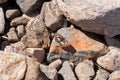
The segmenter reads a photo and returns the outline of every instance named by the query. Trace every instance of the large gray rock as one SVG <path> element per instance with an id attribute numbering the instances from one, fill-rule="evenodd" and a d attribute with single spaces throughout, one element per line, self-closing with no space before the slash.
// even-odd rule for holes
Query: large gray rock
<path id="1" fill-rule="evenodd" d="M 30 14 L 36 9 L 40 7 L 42 5 L 43 1 L 46 1 L 44 0 L 16 0 L 16 1 L 18 5 L 22 11 L 23 13 Z"/>
<path id="2" fill-rule="evenodd" d="M 0 6 L 0 34 L 3 34 L 4 33 L 5 25 L 4 13 L 2 8 Z"/>
<path id="3" fill-rule="evenodd" d="M 96 0 L 57 0 L 58 5 L 60 9 L 64 14 L 67 18 L 67 20 L 76 25 L 82 28 L 83 30 L 96 33 L 101 34 L 107 35 L 110 36 L 114 36 L 120 34 L 120 14 L 119 16 L 120 12 L 120 1 L 118 0 L 98 0 L 100 1 Z"/>
<path id="4" fill-rule="evenodd" d="M 105 69 L 108 69 L 106 70 L 111 71 L 120 70 L 120 49 L 118 48 L 113 47 L 109 47 L 110 51 L 105 55 L 101 57 L 100 56 L 97 60 L 97 63 Z"/>
<path id="5" fill-rule="evenodd" d="M 85 61 L 81 62 L 76 66 L 75 71 L 76 74 L 79 80 L 91 80 L 94 76 L 95 74 L 94 69 L 94 65 L 92 61 L 90 60 L 83 60 Z"/>
<path id="6" fill-rule="evenodd" d="M 70 67 L 70 63 L 67 61 L 65 61 L 62 66 L 63 67 L 59 70 L 58 74 L 60 75 L 58 76 L 59 80 L 77 80 L 71 66 Z"/>

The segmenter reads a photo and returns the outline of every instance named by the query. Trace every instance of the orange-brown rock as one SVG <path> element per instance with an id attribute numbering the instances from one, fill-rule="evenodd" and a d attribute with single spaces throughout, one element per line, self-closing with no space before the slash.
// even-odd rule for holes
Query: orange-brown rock
<path id="1" fill-rule="evenodd" d="M 63 28 L 59 30 L 58 31 L 52 42 L 48 56 L 48 61 L 50 61 L 58 58 L 70 60 L 71 59 L 75 59 L 75 60 L 83 58 L 92 58 L 92 59 L 97 57 L 98 56 L 105 54 L 107 50 L 105 45 L 104 44 L 93 39 L 84 34 L 82 31 L 78 30 L 73 27 L 69 27 L 71 28 Z"/>

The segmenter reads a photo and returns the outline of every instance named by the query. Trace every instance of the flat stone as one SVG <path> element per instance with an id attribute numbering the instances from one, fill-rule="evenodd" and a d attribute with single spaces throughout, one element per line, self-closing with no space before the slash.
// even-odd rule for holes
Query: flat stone
<path id="1" fill-rule="evenodd" d="M 26 25 L 28 22 L 30 20 L 25 17 L 19 16 L 21 17 L 17 17 L 12 20 L 11 19 L 10 26 L 15 27 L 19 26 L 20 25 Z"/>
<path id="2" fill-rule="evenodd" d="M 44 0 L 32 0 L 34 1 L 28 0 L 16 0 L 16 2 L 20 8 L 23 13 L 27 14 L 31 14 L 38 8 L 42 5 L 43 1 L 46 1 Z"/>
<path id="3" fill-rule="evenodd" d="M 110 73 L 103 69 L 98 69 L 96 73 L 96 75 L 94 79 L 92 80 L 107 80 L 110 74 Z"/>
<path id="4" fill-rule="evenodd" d="M 58 74 L 60 74 L 58 76 L 59 80 L 77 80 L 73 71 L 68 61 L 66 61 L 62 64 L 62 68 L 59 70 Z"/>
<path id="5" fill-rule="evenodd" d="M 5 29 L 5 22 L 3 9 L 0 7 L 0 34 L 3 34 Z"/>
<path id="6" fill-rule="evenodd" d="M 120 70 L 119 70 L 112 72 L 110 75 L 108 80 L 120 80 Z"/>
<path id="7" fill-rule="evenodd" d="M 107 51 L 107 50 L 106 46 L 102 43 L 98 41 L 91 38 L 85 34 L 81 31 L 77 29 L 76 29 L 72 26 L 69 28 L 63 28 L 59 29 L 55 35 L 54 39 L 52 41 L 48 56 L 47 57 L 47 58 L 49 62 L 53 61 L 57 59 L 68 60 L 74 62 L 78 62 L 84 59 L 95 59 L 99 56 L 104 55 Z"/>
<path id="8" fill-rule="evenodd" d="M 61 28 L 64 27 L 67 22 L 65 19 L 65 18 L 62 14 L 62 13 L 59 9 L 57 4 L 55 0 L 53 0 L 51 1 L 46 3 L 46 5 L 44 9 L 45 9 L 45 23 L 48 28 L 53 31 L 56 31 Z"/>
<path id="9" fill-rule="evenodd" d="M 42 64 L 40 66 L 41 71 L 50 79 L 48 80 L 58 80 L 57 70 L 53 67 L 46 66 Z"/>
<path id="10" fill-rule="evenodd" d="M 120 70 L 120 49 L 115 47 L 109 47 L 110 51 L 105 55 L 100 57 L 97 59 L 97 63 L 105 69 L 109 71 L 111 71 Z"/>
<path id="11" fill-rule="evenodd" d="M 76 0 L 56 0 L 60 10 L 63 12 L 67 19 L 67 20 L 76 25 L 82 28 L 83 30 L 96 33 L 99 34 L 107 35 L 108 36 L 112 37 L 116 35 L 120 34 L 120 17 L 119 13 L 120 15 L 120 9 L 119 11 L 120 5 L 120 1 L 118 0 L 105 0 L 107 1 L 99 0 L 100 1 L 96 0 L 86 0 L 88 1 L 84 0 L 80 0 L 82 1 Z"/>
<path id="12" fill-rule="evenodd" d="M 31 56 L 33 58 L 35 58 L 38 62 L 42 63 L 44 61 L 45 55 L 45 50 L 42 48 L 27 48 L 27 51 L 30 57 Z"/>
<path id="13" fill-rule="evenodd" d="M 79 80 L 91 80 L 94 76 L 95 74 L 94 69 L 94 65 L 92 61 L 90 60 L 83 60 L 85 61 L 81 62 L 76 66 L 75 71 L 76 74 Z"/>
<path id="14" fill-rule="evenodd" d="M 9 20 L 11 20 L 15 18 L 16 17 L 20 16 L 20 10 L 18 9 L 8 9 L 5 14 L 6 14 L 6 18 Z"/>
<path id="15" fill-rule="evenodd" d="M 25 34 L 25 26 L 24 25 L 21 25 L 17 26 L 16 30 L 17 28 L 18 37 L 20 37 L 20 38 L 24 36 Z"/>

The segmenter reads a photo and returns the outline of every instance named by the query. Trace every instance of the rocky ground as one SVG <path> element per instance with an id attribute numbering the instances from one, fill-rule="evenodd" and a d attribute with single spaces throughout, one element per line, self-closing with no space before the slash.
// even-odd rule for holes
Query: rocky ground
<path id="1" fill-rule="evenodd" d="M 120 0 L 0 0 L 0 80 L 120 80 Z"/>

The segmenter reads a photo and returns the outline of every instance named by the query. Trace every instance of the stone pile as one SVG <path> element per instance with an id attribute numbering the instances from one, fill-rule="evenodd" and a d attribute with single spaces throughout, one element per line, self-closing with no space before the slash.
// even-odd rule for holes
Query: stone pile
<path id="1" fill-rule="evenodd" d="M 0 80 L 120 80 L 120 14 L 120 0 L 0 0 Z"/>

